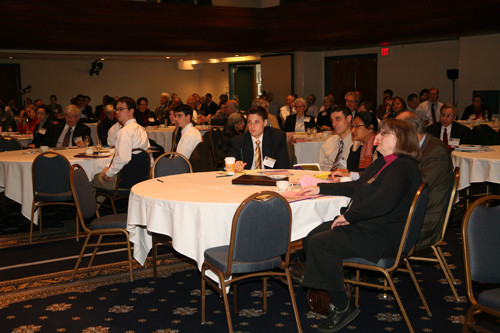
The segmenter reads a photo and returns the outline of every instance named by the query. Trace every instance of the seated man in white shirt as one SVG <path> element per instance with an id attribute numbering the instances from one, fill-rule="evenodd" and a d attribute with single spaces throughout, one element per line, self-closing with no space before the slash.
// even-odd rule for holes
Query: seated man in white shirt
<path id="1" fill-rule="evenodd" d="M 428 100 L 423 102 L 417 107 L 416 112 L 420 115 L 427 125 L 440 122 L 440 118 L 441 108 L 444 103 L 438 102 L 439 94 L 439 90 L 434 87 L 429 88 Z"/>
<path id="2" fill-rule="evenodd" d="M 322 171 L 334 171 L 338 168 L 346 168 L 346 162 L 353 142 L 352 141 L 351 131 L 352 115 L 350 109 L 344 106 L 339 106 L 332 109 L 330 116 L 331 121 L 336 134 L 328 139 L 321 147 L 319 154 L 318 162 Z"/>
<path id="3" fill-rule="evenodd" d="M 286 105 L 281 108 L 280 111 L 280 116 L 283 124 L 285 123 L 287 116 L 291 115 L 296 113 L 294 106 L 294 100 L 295 100 L 294 96 L 290 95 L 289 95 L 286 100 Z"/>
<path id="4" fill-rule="evenodd" d="M 121 128 L 117 132 L 115 144 L 115 154 L 109 167 L 105 168 L 102 173 L 96 175 L 91 182 L 92 188 L 101 188 L 111 190 L 116 188 L 117 175 L 125 165 L 129 163 L 132 157 L 132 150 L 138 148 L 146 150 L 150 147 L 148 137 L 144 127 L 138 124 L 134 116 L 136 105 L 135 101 L 131 98 L 127 97 L 120 97 L 115 104 L 116 118 Z"/>
<path id="5" fill-rule="evenodd" d="M 458 115 L 458 110 L 456 106 L 450 103 L 446 103 L 441 107 L 440 122 L 435 123 L 427 127 L 427 132 L 438 138 L 445 143 L 448 147 L 461 144 L 468 144 L 472 143 L 471 138 L 471 130 L 467 127 L 455 121 Z"/>
<path id="6" fill-rule="evenodd" d="M 183 155 L 188 159 L 189 159 L 193 151 L 200 142 L 202 142 L 202 137 L 198 129 L 195 128 L 192 123 L 193 110 L 190 106 L 186 105 L 180 105 L 175 110 L 175 119 L 177 127 L 182 130 L 178 132 L 174 139 L 175 143 L 174 142 L 175 151 Z"/>

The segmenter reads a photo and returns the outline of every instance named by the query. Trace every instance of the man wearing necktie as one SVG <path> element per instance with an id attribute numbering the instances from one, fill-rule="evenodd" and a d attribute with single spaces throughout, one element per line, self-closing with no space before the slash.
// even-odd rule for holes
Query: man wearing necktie
<path id="1" fill-rule="evenodd" d="M 439 95 L 439 91 L 436 87 L 429 88 L 428 100 L 423 102 L 417 107 L 416 112 L 420 115 L 427 125 L 440 122 L 440 119 L 441 108 L 444 103 L 438 102 Z"/>
<path id="2" fill-rule="evenodd" d="M 156 108 L 154 112 L 157 119 L 163 118 L 164 113 L 167 112 L 167 117 L 168 115 L 168 103 L 170 99 L 170 95 L 168 93 L 164 92 L 161 94 L 160 101 L 160 106 Z"/>
<path id="3" fill-rule="evenodd" d="M 236 171 L 240 172 L 245 169 L 247 170 L 254 169 L 286 169 L 290 168 L 290 164 L 286 142 L 286 136 L 285 132 L 272 127 L 267 126 L 268 120 L 267 111 L 262 107 L 253 108 L 248 111 L 247 124 L 248 130 L 243 134 L 235 136 L 232 140 L 232 150 L 229 156 L 235 157 L 237 159 L 235 166 Z"/>
<path id="4" fill-rule="evenodd" d="M 346 164 L 352 144 L 353 144 L 351 133 L 352 114 L 349 108 L 345 106 L 338 106 L 333 108 L 330 117 L 332 125 L 336 135 L 329 137 L 325 143 L 322 146 L 319 153 L 318 163 L 322 171 L 334 171 L 340 168 L 346 168 Z"/>
<path id="5" fill-rule="evenodd" d="M 289 95 L 286 100 L 286 105 L 281 108 L 280 111 L 280 118 L 281 116 L 283 127 L 286 121 L 286 117 L 292 114 L 295 114 L 294 101 L 295 100 L 294 96 L 290 95 Z"/>
<path id="6" fill-rule="evenodd" d="M 64 111 L 64 118 L 66 122 L 55 125 L 51 141 L 51 147 L 67 147 L 76 146 L 79 148 L 87 147 L 84 141 L 85 136 L 91 137 L 91 129 L 86 125 L 80 122 L 81 112 L 80 108 L 75 105 L 68 105 Z M 90 144 L 93 145 L 92 138 Z"/>
<path id="7" fill-rule="evenodd" d="M 467 127 L 455 121 L 458 115 L 458 108 L 454 105 L 449 103 L 445 103 L 441 108 L 440 121 L 427 127 L 427 132 L 438 138 L 442 140 L 444 144 L 448 146 L 453 145 L 451 141 L 453 140 L 456 144 L 468 144 L 472 143 L 471 130 Z M 461 141 L 457 141 L 458 138 Z"/>

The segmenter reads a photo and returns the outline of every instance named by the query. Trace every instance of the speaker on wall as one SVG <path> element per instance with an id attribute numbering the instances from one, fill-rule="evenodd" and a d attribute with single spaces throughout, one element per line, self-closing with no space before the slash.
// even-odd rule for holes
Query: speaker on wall
<path id="1" fill-rule="evenodd" d="M 459 70 L 457 69 L 448 69 L 447 71 L 447 75 L 448 79 L 449 79 L 453 80 L 458 79 L 459 75 Z"/>

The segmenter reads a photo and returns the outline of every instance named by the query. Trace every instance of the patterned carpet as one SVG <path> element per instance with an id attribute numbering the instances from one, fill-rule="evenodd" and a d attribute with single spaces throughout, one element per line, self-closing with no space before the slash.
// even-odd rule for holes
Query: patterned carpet
<path id="1" fill-rule="evenodd" d="M 81 268 L 74 282 L 69 281 L 71 269 L 40 275 L 31 271 L 28 277 L 0 282 L 0 312 L 1 332 L 186 332 L 228 332 L 222 300 L 208 288 L 206 297 L 207 311 L 207 323 L 201 326 L 200 273 L 192 263 L 168 251 L 162 254 L 158 280 L 152 280 L 150 257 L 146 268 L 134 265 L 134 281 L 130 283 L 124 253 L 120 253 L 120 261 L 89 268 Z M 396 276 L 396 286 L 416 332 L 459 332 L 468 309 L 463 279 L 460 231 L 461 219 L 457 218 L 449 226 L 443 248 L 455 276 L 460 301 L 455 301 L 440 269 L 432 264 L 417 263 L 413 266 L 432 312 L 432 317 L 427 316 L 408 275 L 402 272 Z M 268 312 L 262 312 L 262 281 L 258 280 L 239 284 L 238 293 L 238 313 L 231 313 L 235 332 L 297 332 L 289 296 L 286 287 L 271 278 L 268 282 Z M 347 332 L 408 332 L 407 326 L 391 293 L 386 298 L 380 290 L 362 288 L 360 294 L 360 315 L 342 331 Z M 298 285 L 294 286 L 303 332 L 317 332 L 316 327 L 325 318 L 306 309 L 306 290 Z M 368 279 L 372 281 L 381 277 L 369 274 Z M 55 242 L 47 242 L 44 246 L 48 248 Z M 494 331 L 500 331 L 500 326 L 493 326 Z M 18 249 L 27 246 L 18 244 Z M 302 255 L 300 250 L 294 255 Z M 34 258 L 41 253 L 33 253 Z M 231 309 L 233 304 L 230 296 Z"/>

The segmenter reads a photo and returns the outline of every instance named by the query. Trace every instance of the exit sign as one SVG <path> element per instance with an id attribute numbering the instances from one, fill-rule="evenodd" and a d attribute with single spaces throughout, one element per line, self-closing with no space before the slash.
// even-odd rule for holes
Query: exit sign
<path id="1" fill-rule="evenodd" d="M 381 48 L 381 56 L 389 56 L 389 48 L 387 47 L 383 48 Z"/>

